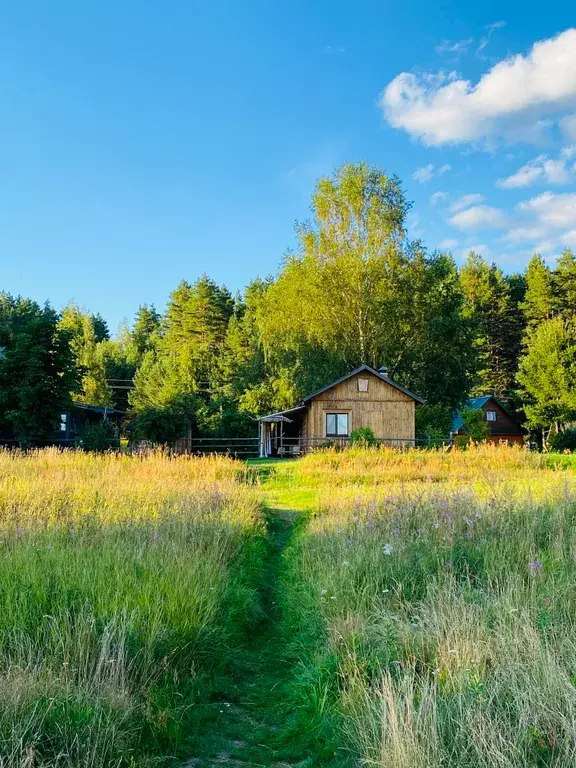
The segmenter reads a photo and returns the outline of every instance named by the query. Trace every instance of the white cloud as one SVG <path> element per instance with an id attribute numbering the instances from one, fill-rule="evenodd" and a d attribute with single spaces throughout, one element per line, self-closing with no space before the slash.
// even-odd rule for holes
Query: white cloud
<path id="1" fill-rule="evenodd" d="M 452 166 L 447 163 L 438 168 L 432 163 L 428 163 L 428 165 L 423 165 L 422 168 L 417 168 L 412 175 L 413 181 L 419 181 L 422 185 L 431 180 L 433 176 L 442 176 L 452 170 Z"/>
<path id="2" fill-rule="evenodd" d="M 576 141 L 576 113 L 569 115 L 562 118 L 559 122 L 560 127 L 562 131 L 567 138 L 572 141 Z"/>
<path id="3" fill-rule="evenodd" d="M 458 199 L 450 206 L 450 210 L 454 213 L 468 207 L 482 203 L 484 200 L 484 196 L 480 194 L 476 193 L 472 193 L 463 196 Z"/>
<path id="4" fill-rule="evenodd" d="M 572 146 L 563 148 L 560 158 L 552 159 L 547 155 L 539 155 L 510 176 L 496 181 L 496 186 L 506 189 L 526 187 L 538 182 L 544 182 L 561 185 L 569 183 L 572 179 L 571 175 L 566 165 L 566 160 L 571 157 L 574 149 Z"/>
<path id="5" fill-rule="evenodd" d="M 437 169 L 434 164 L 430 164 L 416 169 L 416 171 L 412 174 L 412 178 L 420 183 L 427 183 L 435 176 L 440 176 L 451 170 L 451 164 L 445 164 Z"/>
<path id="6" fill-rule="evenodd" d="M 438 243 L 438 249 L 445 250 L 449 250 L 454 248 L 458 245 L 458 241 L 454 239 L 446 238 Z"/>
<path id="7" fill-rule="evenodd" d="M 477 54 L 481 53 L 487 45 L 494 31 L 505 26 L 507 22 L 503 21 L 498 21 L 493 23 L 486 26 L 487 31 L 487 35 L 480 40 L 478 47 L 476 51 Z"/>
<path id="8" fill-rule="evenodd" d="M 435 167 L 432 163 L 427 165 L 419 168 L 412 174 L 412 178 L 420 183 L 425 183 L 431 180 L 433 175 L 434 167 Z"/>
<path id="9" fill-rule="evenodd" d="M 487 256 L 490 252 L 489 247 L 485 244 L 475 244 L 477 245 L 472 245 L 465 248 L 461 250 L 460 257 L 464 260 L 469 254 L 472 251 L 481 256 Z"/>
<path id="10" fill-rule="evenodd" d="M 476 205 L 456 213 L 447 220 L 453 226 L 464 231 L 486 229 L 499 229 L 505 227 L 507 223 L 507 217 L 502 211 L 494 207 L 485 205 Z"/>
<path id="11" fill-rule="evenodd" d="M 436 206 L 439 203 L 447 201 L 448 197 L 448 193 L 441 191 L 437 191 L 430 196 L 429 201 L 432 206 Z"/>
<path id="12" fill-rule="evenodd" d="M 323 52 L 326 55 L 342 54 L 346 52 L 344 47 L 328 45 L 324 47 Z"/>
<path id="13" fill-rule="evenodd" d="M 381 95 L 380 105 L 391 126 L 403 129 L 426 144 L 438 146 L 450 143 L 475 142 L 500 139 L 533 141 L 538 140 L 551 124 L 548 118 L 557 117 L 576 108 L 576 28 L 571 28 L 555 37 L 535 43 L 527 55 L 518 54 L 501 61 L 485 73 L 476 85 L 454 73 L 425 74 L 419 77 L 413 73 L 403 72 L 391 81 Z M 563 131 L 572 130 L 572 123 L 562 122 Z"/>
<path id="14" fill-rule="evenodd" d="M 539 238 L 545 237 L 547 233 L 547 229 L 537 226 L 525 225 L 527 226 L 520 226 L 514 227 L 507 232 L 505 239 L 511 242 L 528 241 L 533 241 Z"/>
<path id="15" fill-rule="evenodd" d="M 469 46 L 474 42 L 474 37 L 469 38 L 456 41 L 444 40 L 443 42 L 436 46 L 435 50 L 439 55 L 448 54 L 454 54 L 457 56 L 466 52 Z"/>
<path id="16" fill-rule="evenodd" d="M 565 193 L 557 194 L 550 192 L 546 192 L 516 206 L 520 214 L 529 215 L 539 226 L 554 229 L 562 229 L 576 227 L 576 193 Z"/>

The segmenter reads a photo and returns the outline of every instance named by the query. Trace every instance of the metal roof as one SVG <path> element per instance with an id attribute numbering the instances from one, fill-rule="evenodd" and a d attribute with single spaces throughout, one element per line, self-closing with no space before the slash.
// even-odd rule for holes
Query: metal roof
<path id="1" fill-rule="evenodd" d="M 306 396 L 299 405 L 289 409 L 258 418 L 257 421 L 263 422 L 286 421 L 292 421 L 284 415 L 302 410 L 310 400 L 322 393 L 344 381 L 362 372 L 367 372 L 397 389 L 421 404 L 426 403 L 423 399 L 407 390 L 386 376 L 381 374 L 367 365 L 363 365 L 342 377 Z"/>
<path id="2" fill-rule="evenodd" d="M 426 403 L 423 399 L 396 383 L 387 376 L 380 374 L 379 372 L 367 365 L 361 365 L 356 369 L 333 382 L 319 389 L 305 397 L 302 401 L 305 403 L 310 400 L 329 389 L 350 378 L 362 372 L 367 372 L 371 374 L 405 394 L 421 404 Z"/>
<path id="3" fill-rule="evenodd" d="M 481 409 L 489 400 L 493 399 L 507 411 L 509 410 L 492 395 L 484 395 L 468 399 L 466 402 L 466 409 L 475 410 Z M 452 429 L 453 432 L 458 432 L 464 424 L 463 417 L 461 412 L 456 412 L 453 414 Z"/>
<path id="4" fill-rule="evenodd" d="M 305 409 L 305 405 L 298 405 L 298 406 L 258 418 L 257 421 L 262 422 L 291 422 L 292 420 L 284 415 L 286 414 L 296 412 Z"/>
<path id="5" fill-rule="evenodd" d="M 75 401 L 73 403 L 73 407 L 78 409 L 85 410 L 95 413 L 98 413 L 103 415 L 122 414 L 123 412 L 112 407 L 104 406 L 97 406 Z"/>

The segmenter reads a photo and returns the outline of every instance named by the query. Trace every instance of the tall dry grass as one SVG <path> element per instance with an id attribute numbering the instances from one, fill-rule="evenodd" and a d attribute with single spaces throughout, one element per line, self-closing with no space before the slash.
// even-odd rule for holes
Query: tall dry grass
<path id="1" fill-rule="evenodd" d="M 141 766 L 156 755 L 172 756 L 194 732 L 216 675 L 226 673 L 226 660 L 257 608 L 256 591 L 262 545 L 263 521 L 259 499 L 243 482 L 241 464 L 224 458 L 172 458 L 159 454 L 141 458 L 45 450 L 24 454 L 0 452 L 0 744 L 1 768 L 21 766 Z"/>
<path id="2" fill-rule="evenodd" d="M 301 470 L 316 483 L 321 495 L 319 508 L 292 548 L 283 590 L 290 635 L 299 637 L 301 662 L 291 694 L 319 738 L 335 727 L 362 764 L 384 768 L 519 768 L 524 766 L 566 768 L 576 764 L 576 486 L 574 473 L 548 470 L 542 458 L 516 450 L 489 447 L 458 453 L 373 451 L 307 456 Z M 365 489 L 376 479 L 371 496 Z"/>

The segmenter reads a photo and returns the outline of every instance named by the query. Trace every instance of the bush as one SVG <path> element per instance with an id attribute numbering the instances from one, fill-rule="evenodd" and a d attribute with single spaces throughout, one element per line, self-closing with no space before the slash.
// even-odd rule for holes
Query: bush
<path id="1" fill-rule="evenodd" d="M 367 446 L 374 445 L 376 441 L 375 435 L 370 427 L 361 427 L 352 431 L 350 438 L 350 444 L 354 446 Z"/>
<path id="2" fill-rule="evenodd" d="M 576 451 L 576 428 L 570 428 L 551 435 L 548 441 L 549 451 L 561 453 L 568 451 L 572 452 Z"/>
<path id="3" fill-rule="evenodd" d="M 85 451 L 100 452 L 119 447 L 119 440 L 115 432 L 114 427 L 109 420 L 105 420 L 92 424 L 86 424 L 82 432 L 80 442 L 81 446 Z"/>
<path id="4" fill-rule="evenodd" d="M 480 441 L 484 440 L 490 436 L 489 428 L 484 415 L 484 411 L 480 409 L 465 409 L 462 411 L 463 423 L 463 430 L 468 440 L 476 441 Z"/>
<path id="5" fill-rule="evenodd" d="M 452 413 L 450 407 L 439 405 L 423 405 L 417 407 L 415 412 L 416 432 L 416 437 L 418 440 L 425 441 L 432 445 L 441 445 L 444 441 L 448 439 L 452 428 Z"/>
<path id="6" fill-rule="evenodd" d="M 157 444 L 172 444 L 177 440 L 185 436 L 195 420 L 194 416 L 189 407 L 184 403 L 176 403 L 162 408 L 150 406 L 137 413 L 132 420 L 132 427 L 134 435 L 137 439 L 145 439 Z"/>

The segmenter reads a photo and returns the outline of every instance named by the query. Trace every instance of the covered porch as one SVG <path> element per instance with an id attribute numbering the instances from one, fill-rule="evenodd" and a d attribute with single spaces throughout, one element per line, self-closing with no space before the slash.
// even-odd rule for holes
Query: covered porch
<path id="1" fill-rule="evenodd" d="M 302 453 L 302 444 L 304 420 L 306 409 L 305 404 L 290 409 L 258 418 L 259 426 L 259 454 L 260 458 L 275 457 L 298 456 Z"/>

